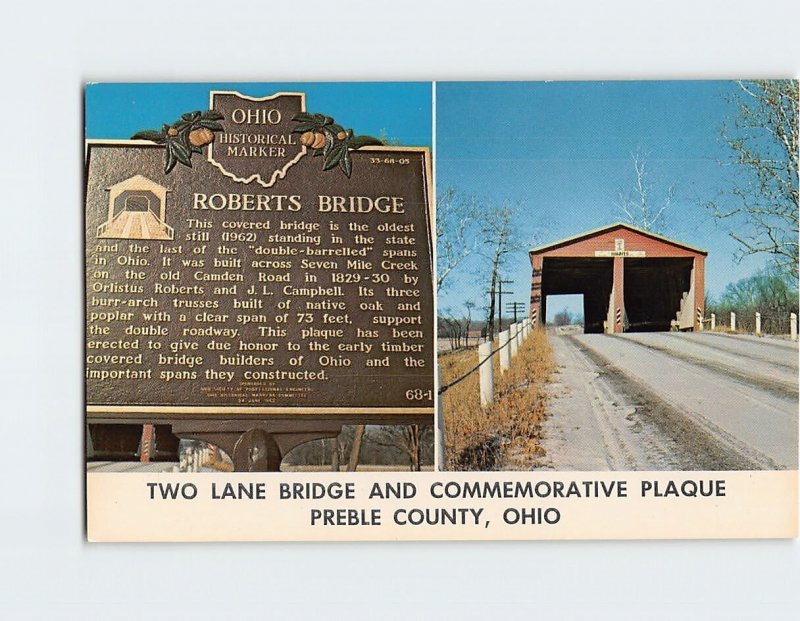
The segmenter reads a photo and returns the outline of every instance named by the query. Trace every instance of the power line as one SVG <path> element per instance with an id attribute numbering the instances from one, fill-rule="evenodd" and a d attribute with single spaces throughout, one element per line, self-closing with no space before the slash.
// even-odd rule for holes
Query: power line
<path id="1" fill-rule="evenodd" d="M 522 311 L 525 306 L 524 302 L 511 301 L 513 302 L 507 302 L 506 306 L 513 312 L 514 316 L 514 323 L 518 323 L 518 311 Z"/>
<path id="2" fill-rule="evenodd" d="M 502 286 L 504 284 L 510 284 L 515 281 L 509 280 L 504 280 L 500 278 L 494 282 L 498 286 L 496 291 L 493 289 L 488 291 L 493 297 L 496 293 L 498 296 L 498 319 L 499 331 L 502 331 L 502 297 L 504 292 Z M 492 325 L 489 336 L 493 336 L 494 332 L 494 325 Z M 505 291 L 506 295 L 513 295 L 514 292 Z"/>

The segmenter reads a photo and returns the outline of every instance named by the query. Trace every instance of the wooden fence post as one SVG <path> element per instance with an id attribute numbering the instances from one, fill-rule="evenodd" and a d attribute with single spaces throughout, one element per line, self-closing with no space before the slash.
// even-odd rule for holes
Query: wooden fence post
<path id="1" fill-rule="evenodd" d="M 761 334 L 761 313 L 756 311 L 755 316 L 755 331 L 756 335 L 760 336 Z"/>
<path id="2" fill-rule="evenodd" d="M 736 316 L 735 312 L 731 312 L 730 315 L 730 330 L 732 331 L 736 331 Z"/>
<path id="3" fill-rule="evenodd" d="M 711 313 L 710 318 L 710 330 L 714 332 L 716 325 L 716 317 L 715 313 Z"/>
<path id="4" fill-rule="evenodd" d="M 444 416 L 443 393 L 437 395 L 436 442 L 436 458 L 438 469 L 442 471 L 446 470 L 445 449 L 445 427 Z M 437 370 L 436 387 L 437 393 L 441 386 L 441 369 L 437 363 Z"/>
<path id="5" fill-rule="evenodd" d="M 511 356 L 509 340 L 509 330 L 506 330 L 499 333 L 499 344 L 500 352 L 499 350 L 501 372 L 507 372 L 510 368 Z"/>
<path id="6" fill-rule="evenodd" d="M 798 340 L 798 319 L 796 313 L 790 313 L 790 332 L 791 340 L 795 341 Z"/>
<path id="7" fill-rule="evenodd" d="M 488 407 L 493 402 L 494 390 L 493 365 L 491 360 L 493 341 L 488 341 L 479 345 L 479 363 L 487 361 L 480 366 L 479 380 L 480 386 L 480 399 L 482 408 Z"/>

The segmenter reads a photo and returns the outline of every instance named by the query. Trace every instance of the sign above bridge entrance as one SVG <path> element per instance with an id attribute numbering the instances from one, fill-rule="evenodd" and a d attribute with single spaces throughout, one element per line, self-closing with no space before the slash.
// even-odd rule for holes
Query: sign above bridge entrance
<path id="1" fill-rule="evenodd" d="M 593 254 L 597 257 L 637 257 L 641 258 L 646 256 L 646 251 L 642 250 L 625 250 L 625 239 L 615 239 L 615 246 L 614 250 L 596 250 Z"/>

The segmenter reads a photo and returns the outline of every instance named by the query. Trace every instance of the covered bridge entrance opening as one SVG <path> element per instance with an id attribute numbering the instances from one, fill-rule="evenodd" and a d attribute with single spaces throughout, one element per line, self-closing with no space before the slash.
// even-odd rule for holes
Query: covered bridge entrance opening
<path id="1" fill-rule="evenodd" d="M 545 257 L 543 268 L 548 275 L 547 281 L 542 283 L 540 318 L 545 322 L 547 315 L 547 297 L 566 294 L 583 294 L 584 333 L 602 332 L 606 317 L 609 298 L 613 284 L 613 259 L 601 258 Z"/>
<path id="2" fill-rule="evenodd" d="M 569 327 L 569 332 L 575 332 L 579 326 L 582 333 L 583 330 L 584 298 L 583 294 L 556 294 L 558 295 L 545 296 L 546 314 L 545 319 L 547 324 L 552 324 L 557 327 Z"/>
<path id="3" fill-rule="evenodd" d="M 531 250 L 530 257 L 532 266 L 531 317 L 534 324 L 545 323 L 547 296 L 570 294 L 583 294 L 584 332 L 589 333 L 615 333 L 631 331 L 701 330 L 704 311 L 704 260 L 706 252 L 625 224 L 619 223 Z"/>
<path id="4" fill-rule="evenodd" d="M 692 258 L 662 258 L 642 259 L 630 258 L 624 260 L 624 306 L 626 318 L 625 331 L 635 332 L 658 331 L 668 331 L 676 326 L 672 322 L 680 321 L 679 312 L 690 294 L 692 286 Z M 690 327 L 683 325 L 683 330 Z"/>

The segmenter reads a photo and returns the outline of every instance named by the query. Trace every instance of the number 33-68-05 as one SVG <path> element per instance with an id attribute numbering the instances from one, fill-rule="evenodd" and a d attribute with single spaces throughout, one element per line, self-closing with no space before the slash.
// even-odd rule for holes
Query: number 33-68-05
<path id="1" fill-rule="evenodd" d="M 411 162 L 409 158 L 380 157 L 379 157 L 370 157 L 370 164 L 392 164 L 407 165 Z"/>

